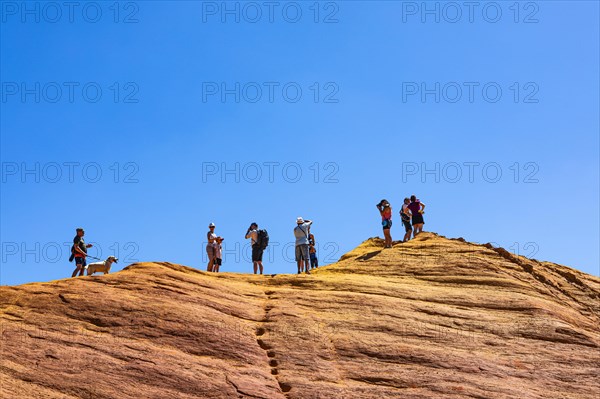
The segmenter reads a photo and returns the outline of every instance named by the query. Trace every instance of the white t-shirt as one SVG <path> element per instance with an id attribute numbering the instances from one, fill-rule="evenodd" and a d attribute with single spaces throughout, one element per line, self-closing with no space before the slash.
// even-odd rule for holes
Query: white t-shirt
<path id="1" fill-rule="evenodd" d="M 210 230 L 207 234 L 208 246 L 211 246 L 216 247 L 217 245 L 216 240 L 217 236 L 215 233 L 211 233 Z"/>
<path id="2" fill-rule="evenodd" d="M 295 244 L 296 246 L 301 245 L 308 245 L 309 243 L 308 237 L 309 233 L 308 231 L 309 227 L 312 223 L 313 222 L 305 222 L 305 223 L 298 225 L 294 228 L 294 234 L 296 239 Z"/>

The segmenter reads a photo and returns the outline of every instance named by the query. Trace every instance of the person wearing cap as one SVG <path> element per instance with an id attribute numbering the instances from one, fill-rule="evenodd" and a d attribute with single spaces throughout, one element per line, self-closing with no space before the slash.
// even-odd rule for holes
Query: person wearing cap
<path id="1" fill-rule="evenodd" d="M 382 223 L 385 240 L 385 248 L 392 248 L 392 239 L 391 235 L 390 230 L 392 226 L 392 208 L 390 204 L 386 199 L 382 199 L 376 206 L 379 211 L 382 218 Z"/>
<path id="2" fill-rule="evenodd" d="M 306 274 L 310 274 L 309 267 L 310 269 L 309 240 L 309 228 L 313 222 L 309 220 L 305 220 L 301 217 L 297 217 L 297 225 L 294 229 L 295 241 L 295 258 L 297 262 L 298 270 L 298 274 L 302 274 L 302 266 L 304 262 L 304 269 Z"/>
<path id="3" fill-rule="evenodd" d="M 83 228 L 76 228 L 76 235 L 73 240 L 72 252 L 72 256 L 75 258 L 76 268 L 72 274 L 72 277 L 76 277 L 79 272 L 79 276 L 83 276 L 85 267 L 87 265 L 86 261 L 87 253 L 88 248 L 92 247 L 92 244 L 85 244 L 83 237 L 85 233 Z"/>
<path id="4" fill-rule="evenodd" d="M 207 272 L 212 272 L 214 263 L 216 258 L 217 246 L 217 236 L 214 232 L 216 227 L 214 223 L 209 223 L 209 230 L 207 234 L 207 244 L 206 249 L 209 259 L 207 267 Z"/>
<path id="5" fill-rule="evenodd" d="M 263 273 L 263 267 L 262 260 L 264 249 L 258 245 L 258 224 L 254 221 L 249 227 L 244 238 L 251 239 L 252 257 L 253 266 L 254 274 L 256 274 L 259 269 L 261 276 Z"/>

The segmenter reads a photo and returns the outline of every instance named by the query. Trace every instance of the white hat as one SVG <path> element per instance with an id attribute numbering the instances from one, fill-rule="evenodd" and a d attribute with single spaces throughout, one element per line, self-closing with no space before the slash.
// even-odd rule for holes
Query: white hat
<path id="1" fill-rule="evenodd" d="M 297 224 L 302 224 L 304 223 L 304 219 L 302 217 L 298 217 L 297 220 Z"/>
<path id="2" fill-rule="evenodd" d="M 211 227 L 215 227 L 215 224 L 211 222 L 208 227 L 210 228 Z"/>

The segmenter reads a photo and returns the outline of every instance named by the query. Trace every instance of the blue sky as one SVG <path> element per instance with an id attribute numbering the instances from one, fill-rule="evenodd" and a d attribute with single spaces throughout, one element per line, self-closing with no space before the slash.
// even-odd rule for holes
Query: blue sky
<path id="1" fill-rule="evenodd" d="M 251 272 L 244 233 L 252 220 L 268 230 L 273 244 L 265 256 L 265 273 L 294 272 L 292 230 L 298 215 L 313 220 L 321 264 L 330 263 L 367 238 L 383 234 L 375 204 L 385 197 L 395 206 L 393 239 L 403 236 L 397 211 L 404 197 L 414 193 L 427 205 L 425 230 L 478 242 L 493 242 L 512 251 L 599 275 L 599 6 L 594 1 L 482 2 L 471 11 L 462 3 L 428 2 L 429 13 L 417 2 L 278 2 L 272 10 L 263 2 L 217 2 L 150 2 L 83 2 L 75 9 L 38 2 L 2 2 L 1 49 L 1 283 L 10 285 L 68 277 L 72 271 L 68 248 L 76 226 L 85 226 L 87 241 L 97 244 L 90 254 L 105 257 L 112 253 L 122 258 L 117 270 L 134 261 L 168 261 L 206 269 L 205 238 L 208 222 L 217 223 L 217 233 L 225 237 L 224 271 Z"/>

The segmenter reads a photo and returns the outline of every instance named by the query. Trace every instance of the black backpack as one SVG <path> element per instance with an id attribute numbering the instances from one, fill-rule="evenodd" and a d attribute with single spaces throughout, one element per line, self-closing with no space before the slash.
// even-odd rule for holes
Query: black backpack
<path id="1" fill-rule="evenodd" d="M 410 216 L 405 213 L 401 210 L 400 213 L 402 221 L 409 222 L 410 222 Z"/>
<path id="2" fill-rule="evenodd" d="M 268 232 L 264 229 L 262 229 L 257 231 L 257 240 L 256 245 L 260 248 L 264 250 L 268 245 L 269 243 L 269 237 Z"/>

